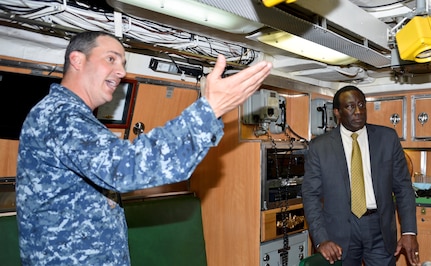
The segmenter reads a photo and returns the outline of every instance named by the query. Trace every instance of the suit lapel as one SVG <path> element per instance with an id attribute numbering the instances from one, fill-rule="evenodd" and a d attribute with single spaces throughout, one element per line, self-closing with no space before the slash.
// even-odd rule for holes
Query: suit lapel
<path id="1" fill-rule="evenodd" d="M 377 164 L 378 164 L 379 160 L 375 160 L 374 157 L 377 154 L 379 154 L 378 150 L 382 147 L 381 143 L 379 143 L 379 139 L 375 137 L 376 132 L 376 128 L 369 124 L 367 124 L 368 142 L 369 146 L 371 175 L 374 191 L 378 191 L 377 187 L 379 183 L 374 177 L 378 177 L 379 173 L 378 172 L 380 168 Z M 377 199 L 377 194 L 376 196 L 376 201 Z"/>
<path id="2" fill-rule="evenodd" d="M 347 191 L 348 195 L 350 195 L 350 185 L 349 174 L 346 159 L 340 131 L 340 127 L 337 127 L 330 132 L 331 146 L 333 150 L 331 151 L 335 158 L 334 158 L 336 163 L 333 165 L 335 165 L 339 168 L 339 172 L 343 181 L 344 186 Z"/>

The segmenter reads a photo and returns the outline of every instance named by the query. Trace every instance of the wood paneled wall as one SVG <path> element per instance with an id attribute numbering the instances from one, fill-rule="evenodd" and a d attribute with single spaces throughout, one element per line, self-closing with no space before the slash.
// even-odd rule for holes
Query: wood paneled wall
<path id="1" fill-rule="evenodd" d="M 17 140 L 12 140 L 0 139 L 0 178 L 3 177 L 12 177 L 16 176 L 16 167 L 17 163 L 18 149 L 19 141 Z"/>
<path id="2" fill-rule="evenodd" d="M 219 146 L 211 149 L 206 157 L 196 170 L 191 179 L 191 188 L 202 200 L 202 212 L 208 262 L 208 266 L 228 265 L 259 265 L 260 231 L 260 144 L 256 142 L 240 142 L 238 128 L 238 110 L 233 110 L 222 118 L 225 124 L 225 134 Z"/>

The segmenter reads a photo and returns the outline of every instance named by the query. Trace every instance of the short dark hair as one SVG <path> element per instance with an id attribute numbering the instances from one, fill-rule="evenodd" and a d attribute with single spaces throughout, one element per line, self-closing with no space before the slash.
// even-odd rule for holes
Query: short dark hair
<path id="1" fill-rule="evenodd" d="M 100 31 L 87 31 L 76 34 L 72 37 L 66 49 L 63 70 L 64 75 L 70 67 L 70 62 L 69 55 L 74 51 L 78 51 L 84 53 L 87 57 L 93 48 L 94 48 L 98 45 L 96 39 L 101 36 L 107 36 L 117 40 L 122 46 L 123 44 L 115 36 L 109 33 Z"/>
<path id="2" fill-rule="evenodd" d="M 364 99 L 366 98 L 365 95 L 358 87 L 350 85 L 347 85 L 338 90 L 335 94 L 333 98 L 333 109 L 339 109 L 340 107 L 340 97 L 341 93 L 348 91 L 357 91 L 362 95 Z"/>

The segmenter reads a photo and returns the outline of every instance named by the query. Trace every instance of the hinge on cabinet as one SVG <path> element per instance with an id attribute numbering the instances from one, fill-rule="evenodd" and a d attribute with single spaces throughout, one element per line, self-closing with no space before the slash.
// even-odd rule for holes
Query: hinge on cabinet
<path id="1" fill-rule="evenodd" d="M 174 91 L 174 87 L 172 86 L 167 86 L 166 91 L 167 89 L 166 94 L 166 98 L 172 98 Z"/>

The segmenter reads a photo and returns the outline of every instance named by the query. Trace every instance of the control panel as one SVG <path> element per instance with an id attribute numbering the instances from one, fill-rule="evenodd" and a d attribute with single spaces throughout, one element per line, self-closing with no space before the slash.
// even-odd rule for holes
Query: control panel
<path id="1" fill-rule="evenodd" d="M 289 266 L 298 266 L 300 261 L 305 257 L 308 256 L 308 230 L 295 234 L 288 236 L 289 245 L 288 256 L 288 262 L 287 260 Z M 283 239 L 276 239 L 276 240 L 265 242 L 261 244 L 260 251 L 260 266 L 276 266 L 283 265 L 281 256 L 280 255 L 282 249 L 283 251 Z"/>

